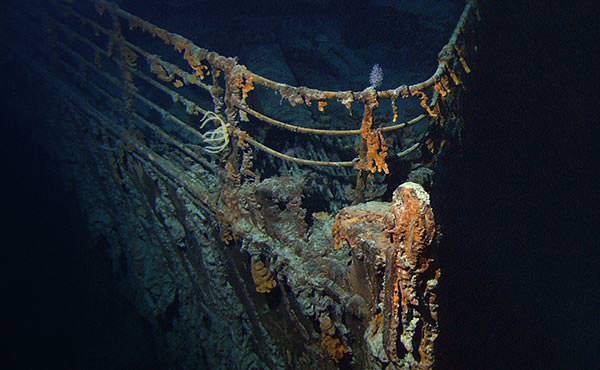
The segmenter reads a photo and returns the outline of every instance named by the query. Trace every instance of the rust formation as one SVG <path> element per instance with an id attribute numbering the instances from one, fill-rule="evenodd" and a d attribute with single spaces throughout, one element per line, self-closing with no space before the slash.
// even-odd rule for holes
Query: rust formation
<path id="1" fill-rule="evenodd" d="M 436 230 L 436 225 L 428 194 L 418 185 L 408 183 L 398 188 L 394 193 L 392 204 L 394 219 L 393 227 L 385 231 L 391 238 L 393 247 L 386 251 L 386 279 L 384 283 L 385 298 L 384 305 L 384 340 L 388 355 L 391 361 L 401 367 L 417 363 L 419 368 L 430 368 L 434 365 L 435 341 L 438 335 L 438 321 L 436 295 L 435 291 L 441 274 L 440 268 L 436 266 L 432 248 Z"/>
<path id="2" fill-rule="evenodd" d="M 435 343 L 439 331 L 437 310 L 436 291 L 441 273 L 435 258 L 435 247 L 436 225 L 428 194 L 419 184 L 405 183 L 396 189 L 391 203 L 368 203 L 347 208 L 337 215 L 333 230 L 336 249 L 348 245 L 353 251 L 353 261 L 356 265 L 351 272 L 356 281 L 357 291 L 363 280 L 367 281 L 368 288 L 362 292 L 366 301 L 372 301 L 370 325 L 373 332 L 365 333 L 371 346 L 383 348 L 380 355 L 399 369 L 429 369 L 435 365 Z"/>
<path id="3" fill-rule="evenodd" d="M 256 291 L 259 293 L 267 293 L 271 291 L 277 285 L 276 281 L 271 273 L 262 261 L 258 260 L 253 260 L 251 264 L 251 272 L 253 280 L 256 286 Z"/>
<path id="4" fill-rule="evenodd" d="M 471 73 L 465 58 L 463 34 L 467 23 L 472 21 L 477 6 L 472 0 L 468 3 L 449 42 L 440 52 L 438 68 L 429 79 L 413 85 L 402 85 L 394 89 L 377 91 L 370 87 L 362 91 L 324 91 L 301 86 L 297 87 L 273 81 L 252 72 L 235 60 L 197 46 L 189 39 L 161 28 L 122 9 L 114 3 L 103 0 L 94 0 L 97 13 L 126 21 L 131 30 L 139 30 L 159 39 L 179 52 L 190 67 L 191 72 L 185 71 L 123 38 L 120 27 L 108 29 L 71 8 L 64 8 L 68 15 L 74 17 L 97 32 L 109 37 L 109 51 L 104 53 L 110 57 L 114 40 L 122 44 L 121 49 L 124 56 L 123 71 L 129 75 L 128 69 L 135 68 L 138 57 L 146 59 L 152 73 L 161 81 L 172 82 L 177 89 L 190 84 L 210 92 L 215 104 L 214 112 L 219 113 L 223 105 L 227 107 L 226 121 L 231 125 L 230 135 L 246 135 L 248 143 L 265 152 L 281 159 L 302 165 L 340 167 L 353 167 L 359 170 L 389 173 L 387 162 L 388 150 L 383 133 L 399 130 L 428 116 L 433 119 L 438 119 L 439 105 L 450 90 L 462 84 L 458 73 Z M 276 150 L 250 137 L 246 131 L 237 127 L 239 121 L 248 121 L 248 115 L 260 121 L 299 133 L 333 136 L 346 135 L 361 135 L 366 144 L 365 155 L 358 154 L 358 160 L 338 161 L 320 161 L 294 157 Z M 313 101 L 318 101 L 318 111 L 324 112 L 330 101 L 337 101 L 347 107 L 350 112 L 354 103 L 362 103 L 365 107 L 361 128 L 352 130 L 338 130 L 309 128 L 283 122 L 252 109 L 246 100 L 257 84 L 277 93 L 292 106 L 311 106 Z M 426 113 L 400 124 L 395 124 L 399 118 L 395 102 L 398 97 L 403 98 L 417 97 Z M 375 128 L 373 113 L 381 99 L 390 99 L 394 114 L 391 124 Z M 168 91 L 170 95 L 185 104 L 190 104 L 173 91 Z M 58 20 L 57 25 L 70 34 L 74 33 Z M 205 81 L 212 71 L 213 85 Z M 221 77 L 224 81 L 225 88 L 217 84 Z M 193 113 L 207 113 L 202 108 Z M 457 66 L 464 71 L 457 72 Z M 450 87 L 449 80 L 455 85 Z M 93 43 L 92 48 L 99 49 Z"/>
<path id="5" fill-rule="evenodd" d="M 439 52 L 437 68 L 428 80 L 387 90 L 327 91 L 281 83 L 256 74 L 233 57 L 223 56 L 126 11 L 111 1 L 93 0 L 93 7 L 83 2 L 58 2 L 22 17 L 24 22 L 44 24 L 55 38 L 50 45 L 19 49 L 19 57 L 58 94 L 64 130 L 48 141 L 67 149 L 67 166 L 74 166 L 72 182 L 80 189 L 92 232 L 108 241 L 112 258 L 128 269 L 122 278 L 132 299 L 163 344 L 165 368 L 195 369 L 200 358 L 205 369 L 429 369 L 435 366 L 436 341 L 439 335 L 437 289 L 441 271 L 436 258 L 437 228 L 426 182 L 399 177 L 399 163 L 415 155 L 423 164 L 410 174 L 427 173 L 443 156 L 449 129 L 460 123 L 459 108 L 464 84 L 473 67 L 475 28 L 478 22 L 477 3 L 469 0 L 446 46 Z M 262 112 L 260 101 L 274 95 L 289 109 L 308 111 L 318 117 L 355 114 L 352 127 L 304 125 Z M 310 148 L 276 148 L 275 136 L 253 131 L 254 127 L 287 130 L 291 136 L 311 135 L 320 140 Z M 412 117 L 402 117 L 398 99 L 414 99 L 419 110 Z M 157 44 L 151 53 L 148 44 L 135 43 L 132 34 L 148 36 Z M 414 129 L 420 135 L 415 141 L 402 141 L 402 133 Z M 55 57 L 41 64 L 36 57 L 41 51 Z M 400 179 L 391 185 L 378 180 L 394 174 Z M 278 169 L 274 174 L 259 168 L 258 163 Z M 388 106 L 391 112 L 388 120 L 379 113 Z"/>

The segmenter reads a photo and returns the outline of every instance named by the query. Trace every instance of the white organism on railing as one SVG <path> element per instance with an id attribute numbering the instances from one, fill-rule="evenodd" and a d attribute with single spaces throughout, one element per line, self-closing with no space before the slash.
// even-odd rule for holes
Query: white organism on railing
<path id="1" fill-rule="evenodd" d="M 228 145 L 230 140 L 229 135 L 229 124 L 225 122 L 221 116 L 211 111 L 207 111 L 202 118 L 200 122 L 200 129 L 204 128 L 206 124 L 212 122 L 217 126 L 214 129 L 207 131 L 201 135 L 204 141 L 208 145 L 203 148 L 206 152 L 215 154 L 219 153 L 225 149 Z"/>

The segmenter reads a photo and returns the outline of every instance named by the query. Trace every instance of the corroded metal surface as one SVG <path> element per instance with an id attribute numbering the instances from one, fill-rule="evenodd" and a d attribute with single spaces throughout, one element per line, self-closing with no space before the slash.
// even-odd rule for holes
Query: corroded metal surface
<path id="1" fill-rule="evenodd" d="M 420 185 L 408 182 L 397 188 L 391 203 L 371 202 L 346 208 L 338 213 L 333 229 L 336 247 L 341 248 L 347 244 L 352 248 L 353 264 L 349 274 L 352 278 L 351 291 L 360 294 L 369 307 L 368 328 L 364 334 L 370 356 L 379 359 L 380 363 L 389 362 L 399 369 L 411 368 L 424 369 L 433 367 L 435 356 L 435 341 L 438 335 L 436 289 L 441 271 L 436 265 L 434 241 L 436 226 L 428 195 Z"/>
<path id="2" fill-rule="evenodd" d="M 49 130 L 47 142 L 63 160 L 64 172 L 88 216 L 89 227 L 94 236 L 106 240 L 120 285 L 152 327 L 164 368 L 257 369 L 374 369 L 432 368 L 435 361 L 435 343 L 438 335 L 436 289 L 440 273 L 435 257 L 436 227 L 427 191 L 421 185 L 406 181 L 395 189 L 391 202 L 367 201 L 382 196 L 387 185 L 375 177 L 393 173 L 404 159 L 413 169 L 405 176 L 426 185 L 438 161 L 453 130 L 458 130 L 461 122 L 458 112 L 464 77 L 470 72 L 469 57 L 475 51 L 470 41 L 476 19 L 476 5 L 469 1 L 449 42 L 439 55 L 439 65 L 432 77 L 420 83 L 380 92 L 371 87 L 361 91 L 324 91 L 274 82 L 252 72 L 236 60 L 199 47 L 183 36 L 171 33 L 106 1 L 94 1 L 96 14 L 78 3 L 51 9 L 33 21 L 51 28 L 53 37 L 44 53 L 52 56 L 45 65 L 36 61 L 37 49 L 21 50 L 21 59 L 56 92 L 60 130 Z M 251 98 L 265 98 L 262 88 L 275 92 L 295 109 L 314 109 L 320 114 L 337 102 L 350 112 L 355 104 L 365 106 L 353 129 L 306 127 L 270 117 L 250 107 Z M 268 137 L 271 125 L 299 135 L 316 133 L 325 140 L 307 146 L 310 160 L 272 149 L 256 139 Z M 188 70 L 131 42 L 125 36 L 140 30 L 167 44 L 187 65 Z M 422 111 L 413 119 L 400 124 L 396 99 L 418 98 Z M 383 121 L 377 108 L 388 98 L 394 117 Z M 340 159 L 338 153 L 324 150 L 334 146 L 346 148 L 341 154 L 355 153 L 357 158 Z M 403 141 L 391 134 L 412 127 L 417 133 Z M 249 120 L 263 129 L 254 138 L 243 125 Z M 329 166 L 321 172 L 302 171 L 297 165 Z M 272 155 L 258 164 L 253 147 Z M 353 136 L 363 141 L 356 146 Z"/>

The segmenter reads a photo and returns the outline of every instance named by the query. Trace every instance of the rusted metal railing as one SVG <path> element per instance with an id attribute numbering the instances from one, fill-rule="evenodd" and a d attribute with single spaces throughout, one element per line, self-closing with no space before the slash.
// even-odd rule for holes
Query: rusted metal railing
<path id="1" fill-rule="evenodd" d="M 96 61 L 89 60 L 77 52 L 74 47 L 63 42 L 58 45 L 63 54 L 67 54 L 124 91 L 126 109 L 132 111 L 132 99 L 137 100 L 200 141 L 210 153 L 220 152 L 228 147 L 230 137 L 235 139 L 239 146 L 246 143 L 273 156 L 302 165 L 350 167 L 366 172 L 388 172 L 386 160 L 388 148 L 384 135 L 430 119 L 438 119 L 441 113 L 440 106 L 449 94 L 461 85 L 461 75 L 471 71 L 467 61 L 470 50 L 464 35 L 466 31 L 478 16 L 476 2 L 468 2 L 447 44 L 439 54 L 438 67 L 430 78 L 414 85 L 401 85 L 394 89 L 378 91 L 371 87 L 361 91 L 326 91 L 289 85 L 270 80 L 251 71 L 236 60 L 199 47 L 190 40 L 144 20 L 122 9 L 113 2 L 97 0 L 92 2 L 100 17 L 110 17 L 112 28 L 105 27 L 68 4 L 62 5 L 65 16 L 75 18 L 97 35 L 104 35 L 109 42 L 104 48 L 60 19 L 52 18 L 51 22 L 72 40 L 92 49 Z M 248 120 L 250 116 L 261 122 L 295 133 L 330 136 L 361 136 L 363 143 L 356 159 L 345 161 L 323 161 L 299 158 L 278 151 L 250 136 L 240 123 Z M 355 103 L 363 104 L 365 108 L 361 128 L 340 130 L 313 128 L 279 120 L 257 110 L 248 104 L 247 98 L 257 84 L 277 93 L 293 106 L 310 106 L 315 102 L 321 112 L 332 101 L 338 101 L 350 111 Z M 211 120 L 220 132 L 200 131 L 197 124 L 191 124 L 151 100 L 144 91 L 137 90 L 135 79 L 142 81 L 168 96 L 174 102 L 181 105 L 190 116 L 205 116 L 211 112 L 216 115 Z M 190 69 L 186 70 L 150 52 L 126 39 L 121 28 L 124 21 L 131 31 L 141 31 L 159 39 L 180 53 Z M 418 98 L 425 112 L 400 124 L 396 102 L 400 99 Z M 210 95 L 212 106 L 205 107 L 175 91 L 183 87 L 198 88 Z M 389 100 L 393 111 L 392 123 L 384 125 L 374 123 L 374 112 L 384 100 Z M 113 60 L 121 71 L 121 76 L 112 75 L 98 67 L 99 58 Z M 144 59 L 149 69 L 143 70 L 139 62 Z M 411 152 L 405 148 L 397 156 Z"/>

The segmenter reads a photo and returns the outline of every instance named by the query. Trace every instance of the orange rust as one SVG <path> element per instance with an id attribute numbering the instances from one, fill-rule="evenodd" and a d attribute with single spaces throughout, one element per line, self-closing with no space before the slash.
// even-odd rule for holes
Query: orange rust
<path id="1" fill-rule="evenodd" d="M 398 109 L 396 98 L 392 98 L 391 101 L 392 110 L 393 114 L 392 122 L 396 123 L 399 116 Z"/>
<path id="2" fill-rule="evenodd" d="M 442 97 L 446 97 L 450 92 L 449 82 L 448 81 L 448 77 L 444 75 L 435 83 L 434 88 Z"/>
<path id="3" fill-rule="evenodd" d="M 336 216 L 332 230 L 332 234 L 334 241 L 334 248 L 337 250 L 341 249 L 345 240 L 349 245 L 354 246 L 360 243 L 362 235 L 356 232 L 359 231 L 354 229 L 351 226 L 358 224 L 379 224 L 383 225 L 384 221 L 384 217 L 382 214 L 378 214 L 366 211 L 342 209 Z"/>
<path id="4" fill-rule="evenodd" d="M 365 108 L 364 115 L 361 127 L 361 135 L 367 146 L 367 149 L 365 161 L 361 161 L 357 166 L 359 169 L 369 171 L 372 173 L 381 172 L 389 174 L 389 170 L 386 161 L 388 154 L 388 146 L 381 132 L 374 127 L 374 111 L 379 105 L 375 94 L 365 102 Z"/>
<path id="5" fill-rule="evenodd" d="M 169 82 L 173 81 L 174 77 L 173 75 L 168 73 L 162 65 L 156 61 L 152 61 L 150 66 L 151 70 L 151 72 L 155 74 L 159 79 L 165 82 Z"/>
<path id="6" fill-rule="evenodd" d="M 435 107 L 433 108 L 428 105 L 429 99 L 427 95 L 424 91 L 417 91 L 413 93 L 418 96 L 420 100 L 420 103 L 421 107 L 425 109 L 430 117 L 436 117 L 440 114 L 439 113 Z"/>
<path id="7" fill-rule="evenodd" d="M 376 314 L 373 320 L 374 320 L 374 325 L 373 336 L 379 334 L 382 329 L 383 331 L 384 319 L 383 314 L 381 313 L 377 313 L 379 314 Z"/>
<path id="8" fill-rule="evenodd" d="M 318 109 L 320 112 L 324 112 L 325 111 L 325 107 L 329 106 L 328 105 L 328 103 L 324 101 L 318 101 Z"/>
<path id="9" fill-rule="evenodd" d="M 255 87 L 253 82 L 253 78 L 254 77 L 250 76 L 245 79 L 245 83 L 241 86 L 242 95 L 242 99 L 246 99 L 248 97 L 248 93 L 253 90 L 255 89 Z"/>
<path id="10" fill-rule="evenodd" d="M 194 51 L 193 44 L 176 40 L 172 43 L 179 52 L 183 51 L 184 53 L 183 59 L 187 61 L 189 66 L 195 71 L 194 75 L 202 81 L 208 73 L 209 68 L 205 65 L 201 63 L 204 58 L 204 53 L 195 53 Z"/>
<path id="11" fill-rule="evenodd" d="M 463 50 L 456 45 L 454 47 L 460 63 L 467 74 L 471 73 L 471 69 L 468 64 L 465 58 L 464 59 L 464 54 Z"/>
<path id="12" fill-rule="evenodd" d="M 244 150 L 249 148 L 250 147 L 250 143 L 249 145 L 246 139 L 250 137 L 248 133 L 245 131 L 239 130 L 237 134 L 238 138 L 238 142 L 237 144 L 239 148 L 244 149 Z"/>
<path id="13" fill-rule="evenodd" d="M 329 355 L 336 363 L 343 359 L 348 352 L 349 352 L 349 348 L 338 338 L 330 335 L 325 335 L 321 341 L 321 345 Z"/>
<path id="14" fill-rule="evenodd" d="M 425 142 L 427 149 L 433 154 L 435 154 L 435 144 L 433 139 L 431 138 L 427 138 Z"/>
<path id="15" fill-rule="evenodd" d="M 431 272 L 431 267 L 434 263 L 433 257 L 425 251 L 432 245 L 436 231 L 436 226 L 432 209 L 424 191 L 420 186 L 414 184 L 400 186 L 394 193 L 392 205 L 392 212 L 394 216 L 394 227 L 387 230 L 394 248 L 389 256 L 385 284 L 391 290 L 386 293 L 386 300 L 384 304 L 385 324 L 384 340 L 387 353 L 393 363 L 400 363 L 403 356 L 397 349 L 401 336 L 410 335 L 406 340 L 418 344 L 418 348 L 408 347 L 402 342 L 406 350 L 416 355 L 417 350 L 419 354 L 419 368 L 431 368 L 434 361 L 434 345 L 438 334 L 437 319 L 437 309 L 435 289 L 441 273 L 439 269 Z M 409 318 L 419 318 L 422 325 L 420 331 L 412 333 L 409 324 Z"/>
<path id="16" fill-rule="evenodd" d="M 256 287 L 256 291 L 260 293 L 267 293 L 277 286 L 277 283 L 270 271 L 262 261 L 253 259 L 251 262 L 251 274 Z"/>

